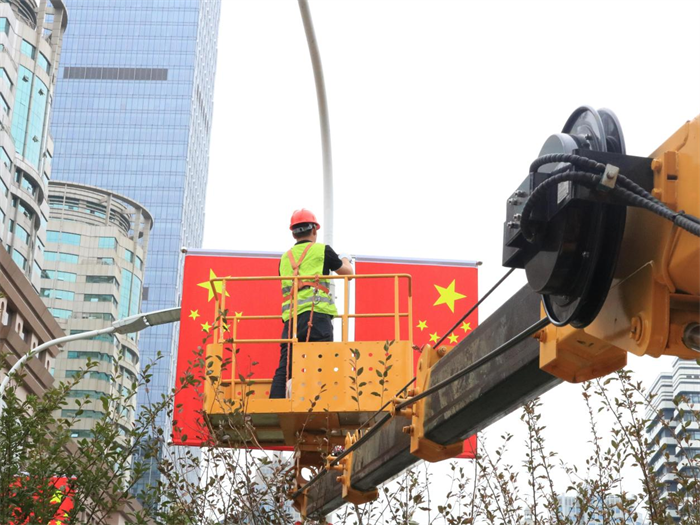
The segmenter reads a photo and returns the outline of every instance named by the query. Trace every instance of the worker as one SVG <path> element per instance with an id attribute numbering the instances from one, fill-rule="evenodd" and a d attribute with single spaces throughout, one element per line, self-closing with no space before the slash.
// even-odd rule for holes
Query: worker
<path id="1" fill-rule="evenodd" d="M 297 297 L 297 339 L 301 342 L 333 341 L 333 331 L 332 320 L 338 314 L 329 290 L 330 280 L 321 278 L 333 271 L 340 275 L 351 275 L 353 271 L 349 256 L 340 256 L 329 246 L 316 242 L 320 225 L 313 213 L 306 209 L 300 209 L 291 214 L 290 229 L 297 243 L 282 256 L 279 267 L 279 276 L 317 276 L 314 280 L 299 281 Z M 280 361 L 272 382 L 270 393 L 270 399 L 286 397 L 287 383 L 291 376 L 292 345 L 288 343 L 281 343 Z M 284 325 L 281 338 L 286 340 L 291 336 L 290 325 L 293 307 L 293 280 L 282 280 L 282 317 Z"/>

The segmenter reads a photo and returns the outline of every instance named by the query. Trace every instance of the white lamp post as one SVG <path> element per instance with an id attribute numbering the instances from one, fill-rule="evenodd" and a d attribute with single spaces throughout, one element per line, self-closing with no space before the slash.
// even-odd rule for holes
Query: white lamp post
<path id="1" fill-rule="evenodd" d="M 9 383 L 11 376 L 17 371 L 32 357 L 49 347 L 77 340 L 88 339 L 99 335 L 112 333 L 123 334 L 137 332 L 145 328 L 180 321 L 180 307 L 176 307 L 147 313 L 143 313 L 116 321 L 109 327 L 61 337 L 42 344 L 33 349 L 20 358 L 11 368 L 0 385 L 0 417 L 4 409 L 4 393 Z"/>

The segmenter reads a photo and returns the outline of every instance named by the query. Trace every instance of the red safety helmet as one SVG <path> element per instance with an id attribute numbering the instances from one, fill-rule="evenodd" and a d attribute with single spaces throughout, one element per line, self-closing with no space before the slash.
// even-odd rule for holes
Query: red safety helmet
<path id="1" fill-rule="evenodd" d="M 320 231 L 320 225 L 317 220 L 314 214 L 309 210 L 303 208 L 293 212 L 290 222 L 290 230 L 294 230 L 296 225 L 305 224 L 311 224 L 315 225 L 316 229 Z"/>

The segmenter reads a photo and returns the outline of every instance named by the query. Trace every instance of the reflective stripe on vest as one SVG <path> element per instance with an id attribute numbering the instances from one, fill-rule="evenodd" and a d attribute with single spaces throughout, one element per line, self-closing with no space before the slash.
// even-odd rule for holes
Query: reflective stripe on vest
<path id="1" fill-rule="evenodd" d="M 304 276 L 317 276 L 321 277 L 318 281 L 319 287 L 315 286 L 315 282 L 304 281 L 299 283 L 297 302 L 297 314 L 312 310 L 312 305 L 315 312 L 336 316 L 337 311 L 332 299 L 328 292 L 330 281 L 322 278 L 325 256 L 325 244 L 315 243 L 310 246 L 306 242 L 294 246 L 291 250 L 294 261 L 298 264 L 302 254 L 306 249 L 306 253 L 300 264 L 297 275 Z M 282 316 L 284 321 L 289 320 L 291 312 L 291 300 L 293 285 L 293 280 L 282 280 L 283 301 L 282 306 Z M 280 263 L 280 277 L 291 276 L 295 274 L 290 258 L 286 252 L 282 257 Z"/>

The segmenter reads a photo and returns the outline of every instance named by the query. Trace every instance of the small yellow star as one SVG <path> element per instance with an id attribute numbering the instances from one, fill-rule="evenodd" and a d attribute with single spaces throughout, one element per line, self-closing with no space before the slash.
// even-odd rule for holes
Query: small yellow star
<path id="1" fill-rule="evenodd" d="M 419 322 L 417 326 L 416 327 L 420 329 L 422 332 L 426 327 L 427 329 L 427 321 L 420 321 L 419 319 Z"/>
<path id="2" fill-rule="evenodd" d="M 208 302 L 214 297 L 214 290 L 217 294 L 221 294 L 223 287 L 223 281 L 218 281 L 214 282 L 214 286 L 212 287 L 211 279 L 216 279 L 217 277 L 215 273 L 210 268 L 210 274 L 209 280 L 197 284 L 198 288 L 199 287 L 205 288 L 208 292 Z M 225 291 L 225 294 L 228 298 L 229 293 Z"/>
<path id="3" fill-rule="evenodd" d="M 458 339 L 458 336 L 453 333 L 449 337 L 448 335 L 449 342 L 453 344 L 457 343 Z"/>
<path id="4" fill-rule="evenodd" d="M 438 292 L 440 296 L 434 304 L 434 306 L 442 304 L 446 304 L 454 314 L 454 306 L 456 301 L 465 298 L 466 296 L 455 291 L 456 280 L 454 279 L 446 288 L 444 288 L 438 285 L 434 285 Z"/>
<path id="5" fill-rule="evenodd" d="M 235 312 L 235 317 L 238 318 L 242 317 L 243 313 L 242 311 L 240 312 Z M 238 323 L 241 319 L 236 319 Z"/>
<path id="6" fill-rule="evenodd" d="M 191 310 L 189 317 L 195 320 L 201 315 L 198 313 L 198 310 Z"/>
<path id="7" fill-rule="evenodd" d="M 436 342 L 439 340 L 439 336 L 436 331 L 435 333 L 431 334 L 430 335 L 430 341 L 432 342 Z"/>
<path id="8" fill-rule="evenodd" d="M 463 322 L 461 326 L 465 333 L 472 330 L 470 326 L 470 323 L 464 322 Z"/>
<path id="9" fill-rule="evenodd" d="M 211 325 L 207 322 L 205 322 L 205 323 L 201 325 L 203 331 L 208 332 L 210 331 L 211 327 Z"/>

